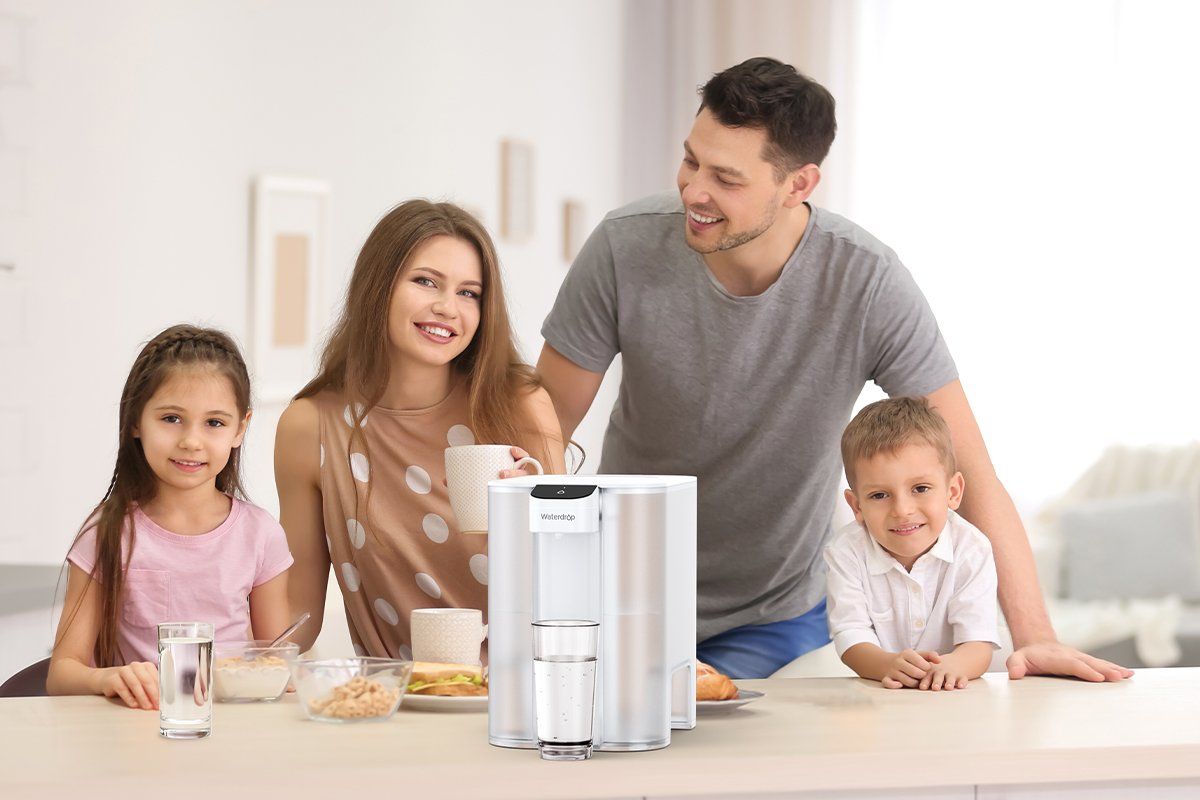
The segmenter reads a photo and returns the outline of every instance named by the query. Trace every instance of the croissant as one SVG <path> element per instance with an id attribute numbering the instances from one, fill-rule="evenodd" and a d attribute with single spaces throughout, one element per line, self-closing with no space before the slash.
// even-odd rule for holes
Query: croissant
<path id="1" fill-rule="evenodd" d="M 697 662 L 696 699 L 700 701 L 721 700 L 731 700 L 738 698 L 738 689 L 729 677 L 720 673 L 712 667 L 702 662 Z"/>

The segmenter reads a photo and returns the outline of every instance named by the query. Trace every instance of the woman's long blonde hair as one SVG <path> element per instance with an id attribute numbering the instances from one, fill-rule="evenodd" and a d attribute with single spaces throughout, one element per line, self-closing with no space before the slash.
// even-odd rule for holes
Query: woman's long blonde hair
<path id="1" fill-rule="evenodd" d="M 451 370 L 464 377 L 468 393 L 469 424 L 478 442 L 511 444 L 537 428 L 520 407 L 525 395 L 541 385 L 534 369 L 522 361 L 514 341 L 503 290 L 497 255 L 490 235 L 476 219 L 456 205 L 416 199 L 403 202 L 387 213 L 369 234 L 354 267 L 342 312 L 326 341 L 317 375 L 295 395 L 296 399 L 310 397 L 328 388 L 340 393 L 350 405 L 353 431 L 351 439 L 363 442 L 362 420 L 383 398 L 390 376 L 388 323 L 391 295 L 414 250 L 435 236 L 451 236 L 473 246 L 481 261 L 483 287 L 479 327 L 469 345 L 451 364 Z"/>

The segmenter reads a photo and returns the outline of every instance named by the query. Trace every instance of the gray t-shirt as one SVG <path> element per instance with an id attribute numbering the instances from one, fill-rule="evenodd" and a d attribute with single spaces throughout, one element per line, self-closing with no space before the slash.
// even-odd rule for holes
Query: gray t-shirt
<path id="1" fill-rule="evenodd" d="M 808 227 L 777 281 L 758 296 L 738 297 L 727 292 L 685 240 L 683 208 L 677 193 L 649 197 L 610 213 L 588 239 L 565 280 L 541 333 L 550 346 L 588 371 L 604 372 L 619 351 L 624 372 L 603 445 L 600 473 L 685 474 L 698 476 L 698 637 L 700 641 L 737 626 L 786 620 L 810 610 L 826 593 L 822 549 L 829 537 L 840 470 L 839 438 L 865 382 L 871 379 L 890 395 L 926 395 L 958 378 L 956 368 L 923 295 L 893 251 L 844 217 L 813 207 Z"/>

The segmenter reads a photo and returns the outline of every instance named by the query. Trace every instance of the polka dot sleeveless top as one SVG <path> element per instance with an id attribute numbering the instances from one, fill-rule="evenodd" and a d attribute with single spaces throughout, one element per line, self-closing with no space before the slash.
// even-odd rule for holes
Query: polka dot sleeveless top
<path id="1" fill-rule="evenodd" d="M 445 489 L 444 450 L 447 446 L 475 443 L 469 425 L 465 388 L 460 385 L 435 406 L 416 410 L 371 409 L 363 423 L 364 444 L 357 438 L 351 447 L 351 411 L 342 396 L 327 390 L 314 397 L 319 409 L 321 454 L 320 476 L 324 524 L 334 571 L 343 595 L 351 639 L 358 655 L 411 658 L 410 613 L 415 608 L 454 607 L 482 609 L 487 620 L 487 536 L 459 532 Z"/>

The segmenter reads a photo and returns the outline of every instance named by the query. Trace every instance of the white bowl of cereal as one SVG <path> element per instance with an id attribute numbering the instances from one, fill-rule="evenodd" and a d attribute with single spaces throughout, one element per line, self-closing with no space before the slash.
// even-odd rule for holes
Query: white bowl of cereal
<path id="1" fill-rule="evenodd" d="M 412 673 L 413 661 L 368 657 L 351 657 L 336 659 L 296 659 L 290 662 L 292 678 L 301 705 L 310 719 L 325 722 L 381 721 L 390 718 L 398 708 Z"/>
<path id="2" fill-rule="evenodd" d="M 217 642 L 214 649 L 214 698 L 220 702 L 253 702 L 277 700 L 285 692 L 290 676 L 289 663 L 299 655 L 299 646 L 291 642 L 284 642 L 271 647 L 268 640 Z"/>

